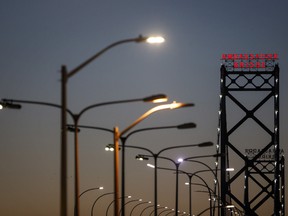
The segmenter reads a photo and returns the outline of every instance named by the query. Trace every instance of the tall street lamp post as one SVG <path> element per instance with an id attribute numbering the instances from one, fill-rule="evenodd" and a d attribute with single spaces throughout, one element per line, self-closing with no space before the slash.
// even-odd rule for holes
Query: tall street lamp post
<path id="1" fill-rule="evenodd" d="M 117 201 L 118 200 L 112 200 L 112 201 L 108 206 L 106 210 L 106 216 L 108 216 L 109 209 L 111 205 Z M 124 200 L 126 198 L 130 199 L 132 197 L 130 196 L 126 196 L 125 198 L 124 196 Z M 121 197 L 117 198 L 119 199 L 123 198 Z M 118 213 L 117 214 L 118 216 Z"/>
<path id="2" fill-rule="evenodd" d="M 94 212 L 94 208 L 98 200 L 99 200 L 103 197 L 105 196 L 114 194 L 114 192 L 109 192 L 104 194 L 103 194 L 96 199 L 93 204 L 91 208 L 91 216 L 93 216 Z"/>
<path id="3" fill-rule="evenodd" d="M 121 40 L 113 43 L 104 48 L 91 57 L 75 68 L 69 71 L 64 64 L 61 68 L 61 156 L 60 185 L 61 190 L 60 197 L 60 208 L 61 216 L 67 216 L 67 158 L 67 133 L 66 129 L 67 121 L 66 113 L 67 107 L 67 84 L 69 79 L 90 63 L 96 59 L 104 53 L 110 49 L 121 44 L 133 42 L 140 43 L 140 42 L 157 43 L 161 43 L 165 40 L 161 37 L 144 37 L 140 35 L 139 37 L 135 38 Z M 76 205 L 78 211 L 75 213 L 79 216 L 79 206 Z"/>
<path id="4" fill-rule="evenodd" d="M 154 207 L 154 205 L 150 205 L 146 207 L 141 211 L 140 216 L 142 216 L 145 210 L 149 209 L 150 208 Z"/>
<path id="5" fill-rule="evenodd" d="M 124 206 L 125 206 L 130 203 L 135 202 L 142 202 L 142 199 L 133 199 L 135 200 L 131 200 L 125 203 Z M 122 211 L 122 209 L 120 209 L 119 215 L 121 215 Z"/>
<path id="6" fill-rule="evenodd" d="M 180 103 L 174 102 L 170 104 L 165 104 L 157 106 L 149 110 L 142 115 L 137 119 L 129 126 L 121 132 L 120 132 L 118 127 L 114 127 L 114 192 L 115 190 L 114 199 L 115 200 L 114 207 L 114 215 L 117 216 L 119 209 L 118 196 L 119 198 L 119 141 L 120 137 L 127 133 L 128 131 L 145 119 L 152 114 L 158 111 L 170 109 L 176 109 L 186 107 L 194 106 L 194 104 L 188 103 Z M 156 212 L 157 214 L 157 209 Z"/>
<path id="7" fill-rule="evenodd" d="M 145 202 L 139 203 L 133 207 L 130 213 L 130 216 L 133 216 L 133 214 L 132 214 L 136 207 L 137 207 L 141 205 L 149 203 L 147 204 L 151 204 L 151 201 L 147 201 L 149 202 Z"/>

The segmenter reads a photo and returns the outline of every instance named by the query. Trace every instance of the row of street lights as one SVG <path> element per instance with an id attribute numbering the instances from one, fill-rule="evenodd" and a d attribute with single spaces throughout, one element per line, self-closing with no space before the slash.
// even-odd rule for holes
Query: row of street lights
<path id="1" fill-rule="evenodd" d="M 157 163 L 159 158 L 171 161 L 175 166 L 176 168 L 176 183 L 175 204 L 175 208 L 176 216 L 178 215 L 178 172 L 181 161 L 179 161 L 175 162 L 175 161 L 169 158 L 160 155 L 164 152 L 169 150 L 181 148 L 198 147 L 206 147 L 213 146 L 213 142 L 203 142 L 203 143 L 187 145 L 183 145 L 168 147 L 163 149 L 156 153 L 153 152 L 149 149 L 144 147 L 127 145 L 125 147 L 143 150 L 151 154 L 149 155 L 137 155 L 135 159 L 142 160 L 148 159 L 148 157 L 153 157 L 154 161 L 154 169 L 155 167 L 154 174 L 154 215 L 157 216 L 158 191 L 157 174 L 158 167 Z M 109 150 L 114 150 L 114 152 L 119 150 L 119 145 L 117 146 L 113 145 L 109 145 L 104 149 Z M 193 157 L 190 157 L 186 159 L 188 160 L 189 159 L 193 159 Z M 207 157 L 207 155 L 203 156 L 201 157 Z M 210 157 L 215 155 L 209 155 Z M 199 158 L 199 155 L 195 157 Z M 120 145 L 122 148 L 124 147 Z"/>
<path id="2" fill-rule="evenodd" d="M 140 202 L 137 204 L 131 209 L 130 216 L 134 215 L 132 214 L 136 207 L 145 204 L 149 204 L 153 203 L 151 201 L 145 202 L 144 203 L 142 199 L 132 199 L 134 200 L 130 200 L 126 202 L 125 201 L 125 206 L 129 204 L 129 203 L 138 202 Z M 94 214 L 94 208 L 98 200 L 99 201 L 102 197 L 113 194 L 115 192 L 107 192 L 109 193 L 105 193 L 98 197 L 94 202 L 91 209 L 91 216 L 95 215 Z M 83 195 L 91 191 L 98 190 L 102 190 L 105 188 L 101 186 L 101 187 L 90 188 L 85 190 L 79 196 L 79 198 Z M 169 211 L 174 211 L 174 209 L 168 209 L 168 207 L 159 207 L 161 205 L 156 205 L 158 206 L 158 209 L 163 208 L 167 209 L 158 214 L 159 215 L 163 213 L 168 210 Z M 109 209 L 111 206 L 115 201 L 116 200 L 112 200 L 106 209 L 106 216 L 108 215 Z M 132 197 L 130 196 L 126 196 L 123 198 L 127 198 L 129 199 Z M 122 213 L 122 209 L 120 209 L 119 215 L 123 214 Z M 142 214 L 146 209 L 146 208 L 140 213 Z M 151 216 L 154 211 L 154 210 L 150 213 Z M 149 205 L 148 207 L 150 207 Z"/>
<path id="3" fill-rule="evenodd" d="M 79 176 L 78 135 L 79 119 L 85 112 L 93 108 L 106 105 L 135 102 L 140 101 L 149 102 L 153 101 L 162 102 L 167 99 L 166 95 L 161 94 L 139 99 L 125 100 L 116 101 L 94 104 L 83 109 L 79 113 L 75 114 L 67 108 L 67 84 L 69 79 L 93 61 L 112 48 L 121 44 L 133 42 L 140 43 L 144 42 L 153 43 L 163 43 L 165 40 L 161 37 L 144 37 L 140 35 L 139 37 L 117 41 L 118 42 L 113 43 L 101 50 L 78 66 L 73 69 L 68 71 L 65 65 L 61 67 L 61 105 L 51 103 L 34 101 L 3 99 L 0 105 L 0 110 L 2 107 L 21 109 L 21 103 L 33 104 L 55 107 L 61 109 L 61 174 L 60 181 L 61 187 L 60 201 L 61 199 L 60 208 L 61 216 L 67 216 L 67 113 L 72 117 L 75 129 L 74 140 L 74 146 L 75 156 L 74 160 L 75 178 L 74 192 L 75 206 L 75 216 L 80 216 L 80 209 Z M 119 209 L 118 198 L 119 200 L 119 140 L 122 141 L 122 194 L 121 206 L 122 214 L 125 215 L 125 205 L 124 201 L 125 193 L 125 146 L 126 148 L 125 142 L 129 135 L 125 136 L 132 128 L 152 114 L 158 111 L 186 107 L 194 106 L 194 104 L 177 103 L 173 102 L 174 103 L 156 106 L 146 112 L 130 125 L 121 132 L 117 126 L 113 128 L 114 144 L 114 201 L 114 215 L 117 216 Z M 154 177 L 155 191 L 157 191 L 157 159 L 162 152 L 171 149 L 185 147 L 192 147 L 194 146 L 203 147 L 207 145 L 214 145 L 208 141 L 206 143 L 183 146 L 172 147 L 164 149 L 155 154 L 146 148 L 141 148 L 151 153 L 152 157 L 154 157 L 155 167 L 155 175 Z M 154 195 L 155 202 L 154 207 L 154 215 L 157 216 L 157 192 Z M 176 202 L 176 208 L 175 210 L 177 216 L 178 214 L 178 205 Z M 16 103 L 20 103 L 20 104 L 13 104 Z"/>
<path id="4" fill-rule="evenodd" d="M 166 96 L 162 94 L 147 97 L 140 99 L 136 99 L 116 101 L 94 104 L 85 108 L 77 114 L 74 114 L 72 111 L 68 110 L 67 111 L 71 116 L 74 122 L 74 125 L 68 125 L 68 130 L 75 132 L 74 138 L 75 148 L 75 215 L 77 215 L 77 211 L 79 211 L 79 207 L 77 209 L 77 204 L 79 205 L 79 199 L 82 194 L 81 193 L 79 197 L 79 170 L 78 166 L 79 162 L 78 155 L 78 133 L 81 127 L 86 128 L 105 130 L 113 133 L 115 138 L 115 131 L 105 128 L 78 125 L 78 122 L 83 113 L 93 108 L 101 106 L 120 103 L 124 103 L 140 101 L 149 102 L 157 100 L 162 100 L 166 98 Z M 187 123 L 175 126 L 154 127 L 148 128 L 139 129 L 131 132 L 124 137 L 123 134 L 128 132 L 128 129 L 130 129 L 144 119 L 155 112 L 160 110 L 178 108 L 182 107 L 193 106 L 193 104 L 185 104 L 174 103 L 163 105 L 157 106 L 151 109 L 138 118 L 134 123 L 124 130 L 123 129 L 122 135 L 118 135 L 118 140 L 119 138 L 122 142 L 122 196 L 121 200 L 122 208 L 121 209 L 124 216 L 125 208 L 125 172 L 124 174 L 125 166 L 125 157 L 124 153 L 125 148 L 125 144 L 128 138 L 133 134 L 140 132 L 149 130 L 164 129 L 175 128 L 180 129 L 195 128 L 197 124 L 191 123 Z M 50 103 L 42 102 L 19 100 L 3 99 L 2 106 L 9 108 L 21 108 L 21 104 L 14 104 L 17 103 L 22 103 L 43 105 L 55 107 L 60 108 L 60 105 Z M 157 157 L 164 159 L 164 157 L 160 157 L 160 153 L 167 150 L 176 148 L 191 147 L 196 146 L 200 147 L 204 147 L 214 145 L 210 142 L 204 142 L 206 143 L 195 144 L 183 146 L 177 146 L 166 148 L 155 154 L 148 149 L 140 147 L 130 146 L 126 147 L 144 149 L 151 153 L 151 157 L 154 157 L 155 164 L 157 164 Z M 154 181 L 155 189 L 154 200 L 155 198 L 154 211 L 155 215 L 157 215 L 157 169 L 155 169 L 155 174 Z M 175 209 L 176 215 L 178 211 L 178 203 L 176 198 L 176 207 Z M 118 179 L 114 179 L 115 188 L 118 184 Z M 114 161 L 119 161 L 115 156 L 119 155 L 114 153 Z M 170 159 L 176 165 L 176 169 L 179 167 L 180 163 L 176 163 Z M 178 187 L 176 187 L 176 197 L 178 199 Z M 119 171 L 116 169 L 114 172 L 116 177 Z M 120 196 L 114 194 L 114 199 Z M 176 182 L 178 182 L 178 175 L 176 175 Z M 202 156 L 196 156 L 195 158 L 204 157 Z M 115 167 L 118 167 L 118 164 L 115 164 Z M 115 141 L 113 147 L 115 146 Z"/>
<path id="5" fill-rule="evenodd" d="M 74 136 L 74 161 L 75 181 L 74 185 L 75 211 L 76 216 L 80 214 L 79 184 L 79 158 L 78 151 L 79 153 L 78 131 L 78 123 L 81 116 L 87 111 L 91 109 L 96 107 L 116 104 L 124 103 L 128 103 L 141 101 L 148 102 L 162 102 L 167 100 L 167 96 L 163 94 L 160 94 L 138 99 L 122 100 L 100 103 L 94 104 L 82 109 L 77 115 L 67 108 L 65 112 L 69 113 L 73 120 Z M 150 115 L 158 111 L 170 109 L 177 109 L 179 108 L 193 106 L 193 104 L 189 104 L 179 103 L 174 102 L 170 104 L 165 104 L 154 107 L 146 112 L 124 130 L 120 133 L 119 130 L 116 126 L 113 131 L 114 139 L 114 145 L 118 146 L 119 139 L 126 133 L 136 125 L 145 119 Z M 41 105 L 59 108 L 63 108 L 58 104 L 36 101 L 21 100 L 9 99 L 2 99 L 1 107 L 20 109 L 22 104 L 28 104 Z M 117 197 L 119 197 L 119 166 L 118 151 L 115 151 L 114 156 L 114 181 L 115 195 L 114 199 L 118 200 Z M 125 158 L 124 151 L 124 147 L 123 145 L 122 158 L 122 163 L 123 167 L 122 172 L 122 194 L 125 198 L 125 191 L 123 185 L 125 186 L 125 179 L 124 168 L 125 164 L 124 159 Z M 191 123 L 178 126 L 181 129 L 190 127 L 195 126 Z M 122 205 L 123 216 L 125 211 L 124 201 L 124 197 L 121 201 Z M 116 201 L 114 206 L 118 213 L 119 207 L 118 202 Z M 66 125 L 65 132 L 68 126 L 68 130 L 71 129 L 71 125 Z M 125 144 L 124 138 L 122 138 L 123 143 Z M 112 132 L 111 130 L 105 130 Z M 125 140 L 127 140 L 128 134 Z M 19 103 L 21 104 L 14 104 Z"/>
<path id="6" fill-rule="evenodd" d="M 208 190 L 204 191 L 200 190 L 194 192 L 200 192 L 209 193 L 209 197 L 210 203 L 212 199 L 213 200 L 215 201 L 217 197 L 214 191 L 209 187 L 207 183 L 202 177 L 198 175 L 198 173 L 203 172 L 212 171 L 210 170 L 200 170 L 194 173 L 186 173 L 185 171 L 179 170 L 177 171 L 182 174 L 186 174 L 189 178 L 189 183 L 184 183 L 187 185 L 189 184 L 189 193 L 191 193 L 191 186 L 194 185 L 204 187 Z M 129 203 L 138 202 L 134 207 L 131 207 L 131 211 L 129 215 L 132 216 L 135 209 L 137 207 L 141 205 L 147 204 L 151 204 L 152 202 L 151 201 L 145 202 L 141 199 L 131 199 L 133 197 L 129 196 L 125 196 L 124 199 L 128 198 L 132 200 L 125 202 L 125 206 L 129 204 Z M 91 216 L 95 215 L 94 214 L 94 208 L 96 204 L 102 197 L 113 194 L 113 192 L 108 192 L 110 193 L 105 193 L 100 196 L 95 200 L 91 209 Z M 158 213 L 158 216 L 162 214 L 167 211 L 172 211 L 176 213 L 175 209 L 170 209 L 167 207 L 163 207 L 158 204 L 157 206 L 157 210 L 161 209 L 165 209 L 165 210 Z M 80 197 L 86 193 L 91 191 L 98 190 L 102 190 L 105 188 L 101 187 L 97 187 L 95 188 L 91 188 L 86 190 L 81 193 L 79 197 Z M 192 183 L 191 180 L 191 176 L 194 176 L 200 179 L 203 183 Z M 112 200 L 106 209 L 106 215 L 108 215 L 109 209 L 111 206 L 115 201 L 116 200 Z M 146 211 L 146 209 L 151 208 L 155 206 L 153 205 L 149 205 L 141 211 L 140 215 L 144 214 L 144 211 Z M 177 170 L 173 169 L 158 167 L 158 169 L 175 171 Z M 206 209 L 210 210 L 210 214 L 211 216 L 212 208 L 211 203 L 209 208 Z M 149 215 L 151 215 L 154 213 L 155 209 L 153 208 L 153 212 L 152 210 Z M 200 214 L 200 215 L 207 211 L 205 208 Z M 191 210 L 190 208 L 188 215 L 192 215 Z M 120 209 L 119 215 L 122 215 L 122 209 Z M 227 208 L 234 208 L 231 206 L 224 206 Z M 182 213 L 186 215 L 186 211 Z M 189 202 L 191 202 L 191 199 L 189 199 Z M 179 209 L 177 212 L 180 213 Z"/>

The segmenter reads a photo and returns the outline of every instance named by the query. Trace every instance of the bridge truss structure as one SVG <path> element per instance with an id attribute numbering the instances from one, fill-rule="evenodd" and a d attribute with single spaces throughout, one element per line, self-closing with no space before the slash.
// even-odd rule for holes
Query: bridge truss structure
<path id="1" fill-rule="evenodd" d="M 279 138 L 279 75 L 278 56 L 274 55 L 252 56 L 238 56 L 229 55 L 222 57 L 222 65 L 220 69 L 220 101 L 217 151 L 221 156 L 216 161 L 220 163 L 221 191 L 219 191 L 221 203 L 220 211 L 222 216 L 231 215 L 236 213 L 226 206 L 233 206 L 237 207 L 238 215 L 252 216 L 257 215 L 266 215 L 281 216 L 285 215 L 284 160 L 283 152 L 280 147 Z M 228 172 L 232 167 L 234 168 L 234 172 Z"/>

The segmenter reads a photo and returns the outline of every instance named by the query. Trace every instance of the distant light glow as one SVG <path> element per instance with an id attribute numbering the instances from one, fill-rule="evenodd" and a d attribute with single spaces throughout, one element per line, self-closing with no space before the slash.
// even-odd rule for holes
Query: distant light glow
<path id="1" fill-rule="evenodd" d="M 0 106 L 0 110 L 3 109 L 3 105 L 1 103 Z"/>
<path id="2" fill-rule="evenodd" d="M 164 38 L 160 36 L 155 36 L 157 37 L 148 37 L 146 40 L 147 43 L 155 44 L 156 43 L 161 43 L 165 42 L 165 39 Z"/>
<path id="3" fill-rule="evenodd" d="M 234 171 L 234 168 L 226 168 L 226 171 L 231 172 L 229 171 Z"/>
<path id="4" fill-rule="evenodd" d="M 101 186 L 101 187 L 98 188 L 101 190 L 103 190 L 105 188 Z"/>
<path id="5" fill-rule="evenodd" d="M 178 161 L 180 163 L 182 163 L 183 162 L 183 158 L 179 158 Z"/>

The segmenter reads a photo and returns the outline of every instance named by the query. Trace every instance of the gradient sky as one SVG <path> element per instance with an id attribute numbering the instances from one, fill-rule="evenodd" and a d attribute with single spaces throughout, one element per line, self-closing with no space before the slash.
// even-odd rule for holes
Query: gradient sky
<path id="1" fill-rule="evenodd" d="M 116 1 L 109 0 L 101 1 L 74 1 L 38 0 L 14 1 L 2 0 L 0 6 L 0 24 L 1 28 L 0 51 L 0 97 L 4 98 L 50 102 L 60 104 L 60 73 L 61 65 L 66 65 L 70 70 L 109 44 L 119 40 L 136 37 L 140 34 L 145 35 L 163 35 L 167 41 L 162 45 L 138 44 L 130 43 L 113 48 L 69 80 L 68 87 L 68 108 L 76 113 L 91 104 L 117 100 L 139 98 L 163 92 L 169 96 L 170 101 L 189 102 L 195 103 L 195 107 L 153 114 L 134 128 L 176 125 L 188 122 L 194 122 L 198 125 L 196 129 L 177 131 L 173 129 L 140 133 L 128 139 L 127 145 L 143 146 L 155 152 L 169 146 L 184 145 L 208 141 L 217 142 L 217 132 L 220 85 L 221 53 L 278 53 L 280 70 L 280 146 L 287 152 L 287 125 L 288 119 L 287 82 L 288 30 L 287 25 L 288 15 L 287 11 L 288 5 L 286 0 L 270 1 L 266 0 L 218 1 L 175 0 L 137 1 L 128 0 Z M 21 110 L 1 110 L 0 115 L 1 120 L 0 171 L 1 192 L 0 199 L 0 215 L 11 216 L 20 215 L 43 216 L 60 215 L 60 110 L 42 106 L 24 105 Z M 104 151 L 105 145 L 113 142 L 112 135 L 102 131 L 82 129 L 80 135 L 80 192 L 92 187 L 105 186 L 105 191 L 91 192 L 81 199 L 82 215 L 88 215 L 94 200 L 101 194 L 113 191 L 113 154 Z M 134 103 L 102 107 L 87 112 L 80 120 L 80 124 L 102 127 L 112 129 L 117 125 L 122 130 L 154 105 L 148 104 Z M 134 160 L 135 155 L 142 152 L 129 149 L 127 153 L 127 194 L 132 195 L 134 199 L 153 200 L 153 170 L 146 167 L 145 163 Z M 159 175 L 159 205 L 174 208 L 175 176 L 172 172 L 162 171 Z M 69 171 L 68 175 L 69 195 L 69 215 L 73 214 L 73 135 L 69 133 Z M 215 146 L 203 149 L 197 148 L 173 151 L 164 155 L 175 159 L 180 156 L 184 157 L 215 153 Z M 179 210 L 188 212 L 188 188 L 184 184 L 188 179 L 181 175 L 180 182 Z M 193 203 L 196 214 L 208 207 L 207 194 L 195 193 Z M 113 197 L 106 196 L 94 212 L 102 216 Z M 261 148 L 261 142 L 266 136 L 256 130 L 250 136 L 255 142 L 255 148 Z M 191 163 L 180 166 L 188 172 L 194 172 L 203 168 Z M 213 167 L 215 159 L 201 160 Z M 212 175 L 203 175 L 208 182 L 212 186 Z M 173 168 L 171 164 L 161 161 L 158 165 Z M 256 96 L 247 97 L 247 102 L 258 100 Z M 260 114 L 268 117 L 269 110 Z M 235 111 L 235 118 L 241 115 Z M 241 142 L 243 136 L 236 138 Z"/>

